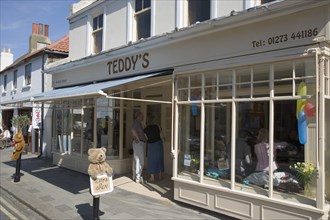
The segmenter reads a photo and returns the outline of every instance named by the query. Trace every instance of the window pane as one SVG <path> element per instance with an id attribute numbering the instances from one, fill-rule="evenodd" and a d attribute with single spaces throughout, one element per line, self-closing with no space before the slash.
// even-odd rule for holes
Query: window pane
<path id="1" fill-rule="evenodd" d="M 205 148 L 204 157 L 204 165 L 205 171 L 204 178 L 204 182 L 208 184 L 230 188 L 230 175 L 227 158 L 226 147 L 226 138 L 230 138 L 231 114 L 231 103 L 217 103 L 215 104 L 210 104 L 206 105 L 205 112 L 205 137 L 204 150 Z"/>
<path id="2" fill-rule="evenodd" d="M 151 1 L 149 0 L 143 0 L 143 7 L 144 9 L 150 7 L 151 5 Z"/>
<path id="3" fill-rule="evenodd" d="M 237 69 L 236 72 L 236 97 L 249 97 L 251 93 L 251 68 L 243 68 L 241 69 Z"/>
<path id="4" fill-rule="evenodd" d="M 135 12 L 141 11 L 142 9 L 142 1 L 144 0 L 136 0 L 135 3 Z"/>
<path id="5" fill-rule="evenodd" d="M 315 166 L 317 160 L 316 151 L 317 153 L 316 126 L 316 120 L 315 115 L 312 114 L 313 110 L 311 110 L 307 117 L 305 129 L 306 129 L 306 136 L 299 132 L 298 127 L 298 122 L 296 116 L 296 101 L 276 101 L 274 104 L 274 119 L 275 123 L 274 130 L 274 147 L 276 151 L 276 160 L 278 167 L 277 172 L 285 172 L 288 177 L 293 179 L 289 183 L 279 180 L 277 185 L 274 181 L 274 196 L 280 195 L 280 192 L 289 193 L 293 192 L 297 193 L 304 194 L 304 189 L 306 186 L 303 180 L 299 178 L 296 171 L 290 168 L 298 162 L 305 162 L 313 164 Z M 306 100 L 315 107 L 315 100 Z M 306 144 L 301 143 L 304 135 L 306 138 Z"/>
<path id="6" fill-rule="evenodd" d="M 93 30 L 96 30 L 98 27 L 98 17 L 95 17 L 93 20 Z"/>
<path id="7" fill-rule="evenodd" d="M 103 14 L 101 14 L 100 16 L 99 14 L 98 20 L 99 18 L 98 27 L 98 28 L 102 28 L 103 26 Z"/>
<path id="8" fill-rule="evenodd" d="M 208 73 L 204 75 L 205 81 L 205 85 L 204 89 L 205 93 L 204 99 L 207 100 L 215 100 L 217 96 L 216 91 L 217 93 L 217 73 L 215 72 L 211 72 L 213 73 Z"/>
<path id="9" fill-rule="evenodd" d="M 94 33 L 94 53 L 98 53 L 102 51 L 102 39 L 103 31 L 101 30 Z"/>
<path id="10" fill-rule="evenodd" d="M 107 150 L 106 154 L 112 158 L 118 158 L 119 154 L 119 109 L 113 109 L 110 104 L 108 105 L 108 98 L 100 98 L 96 101 L 98 102 L 97 113 L 97 147 L 105 147 Z"/>
<path id="11" fill-rule="evenodd" d="M 4 90 L 7 90 L 7 75 L 4 75 Z"/>
<path id="12" fill-rule="evenodd" d="M 25 66 L 25 85 L 30 85 L 31 83 L 31 64 L 29 64 Z"/>
<path id="13" fill-rule="evenodd" d="M 179 144 L 178 142 L 179 149 L 178 174 L 180 178 L 191 179 L 189 180 L 199 181 L 199 177 L 198 172 L 199 174 L 200 158 L 200 114 L 195 114 L 195 112 L 200 112 L 200 106 L 196 105 L 179 105 L 179 129 L 178 127 L 179 135 Z"/>
<path id="14" fill-rule="evenodd" d="M 93 147 L 94 133 L 93 131 L 94 127 L 93 122 L 94 116 L 94 112 L 93 108 L 86 108 L 84 109 L 83 122 L 83 127 L 82 125 L 83 133 L 83 154 L 87 155 L 88 153 L 88 149 L 92 147 Z"/>
<path id="15" fill-rule="evenodd" d="M 287 62 L 283 62 L 274 64 L 274 95 L 277 96 L 281 96 L 292 95 L 293 83 L 293 65 L 292 61 L 285 61 Z"/>
<path id="16" fill-rule="evenodd" d="M 236 182 L 247 180 L 249 186 L 243 189 L 248 192 L 262 194 L 260 195 L 268 196 L 269 175 L 265 172 L 258 172 L 264 170 L 269 172 L 268 162 L 269 160 L 267 139 L 263 142 L 257 139 L 259 131 L 264 128 L 268 129 L 269 113 L 269 102 L 239 102 L 237 111 L 238 121 L 238 125 L 236 129 L 235 139 L 236 143 L 235 172 Z M 235 189 L 239 189 L 241 188 L 238 184 Z M 249 155 L 251 152 L 251 158 Z"/>
<path id="17" fill-rule="evenodd" d="M 85 126 L 87 125 L 82 122 L 82 110 L 79 108 L 75 109 L 72 109 L 72 134 L 73 132 L 72 138 L 72 142 L 71 144 L 72 148 L 72 152 L 80 154 L 81 152 L 81 138 L 82 130 L 87 127 Z"/>
<path id="18" fill-rule="evenodd" d="M 181 101 L 187 101 L 188 99 L 188 77 L 186 76 L 182 77 L 178 77 L 176 81 L 176 85 L 178 89 L 177 92 L 178 90 L 177 97 L 178 95 L 178 100 Z"/>
<path id="19" fill-rule="evenodd" d="M 14 78 L 13 85 L 14 89 L 17 88 L 17 70 L 15 70 L 14 73 Z"/>
<path id="20" fill-rule="evenodd" d="M 223 71 L 219 73 L 219 91 L 218 98 L 221 99 L 232 98 L 232 89 L 233 71 L 231 70 L 227 71 Z"/>
<path id="21" fill-rule="evenodd" d="M 151 21 L 151 15 L 150 10 L 149 10 L 137 15 L 137 39 L 146 38 L 150 37 Z"/>
<path id="22" fill-rule="evenodd" d="M 211 19 L 210 18 L 210 0 L 189 0 L 188 3 L 188 14 L 189 12 L 188 19 L 188 25 L 190 25 L 195 23 L 198 21 L 200 22 Z"/>
<path id="23" fill-rule="evenodd" d="M 54 150 L 57 152 L 59 152 L 63 153 L 61 138 L 62 130 L 62 110 L 57 109 L 57 110 L 54 111 L 54 122 L 55 127 L 54 132 L 55 130 L 55 135 L 52 137 L 55 137 L 55 139 L 54 143 L 56 143 Z"/>

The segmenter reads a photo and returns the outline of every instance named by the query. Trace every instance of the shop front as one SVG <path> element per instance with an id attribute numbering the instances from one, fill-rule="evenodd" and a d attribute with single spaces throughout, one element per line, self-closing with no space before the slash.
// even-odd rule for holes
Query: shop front
<path id="1" fill-rule="evenodd" d="M 324 34 L 329 39 L 328 25 L 317 19 L 317 15 L 324 14 L 327 9 L 315 8 L 304 11 L 306 18 L 301 12 L 219 33 L 199 39 L 203 42 L 207 40 L 217 46 L 221 59 L 211 59 L 177 67 L 174 71 L 174 143 L 172 151 L 175 156 L 173 180 L 175 200 L 190 204 L 241 219 L 328 219 L 329 215 L 330 182 L 328 177 L 329 171 L 329 143 L 326 137 L 330 135 L 329 106 L 330 102 L 329 98 L 329 41 L 319 41 L 319 37 Z M 222 44 L 214 39 L 220 39 L 226 43 Z M 248 42 L 251 47 L 243 50 Z"/>
<path id="2" fill-rule="evenodd" d="M 90 147 L 106 146 L 109 163 L 117 174 L 130 173 L 132 168 L 132 143 L 131 130 L 134 112 L 140 109 L 146 117 L 152 115 L 157 117 L 166 137 L 164 149 L 165 163 L 165 172 L 171 175 L 174 182 L 174 199 L 183 202 L 241 219 L 327 219 L 329 215 L 330 181 L 329 176 L 330 168 L 329 137 L 330 74 L 329 15 L 329 4 L 324 1 L 312 4 L 304 2 L 293 6 L 287 1 L 265 13 L 266 8 L 218 19 L 149 39 L 93 57 L 67 63 L 46 71 L 52 76 L 54 90 L 46 93 L 41 97 L 34 99 L 35 102 L 44 102 L 49 109 L 46 116 L 47 125 L 52 134 L 47 136 L 47 144 L 51 149 L 54 164 L 87 173 L 87 152 Z M 300 164 L 308 164 L 311 172 L 309 176 L 300 177 L 294 167 Z M 241 133 L 244 133 L 245 149 L 240 151 Z M 264 136 L 259 135 L 262 129 Z M 244 159 L 237 157 L 243 154 Z"/>

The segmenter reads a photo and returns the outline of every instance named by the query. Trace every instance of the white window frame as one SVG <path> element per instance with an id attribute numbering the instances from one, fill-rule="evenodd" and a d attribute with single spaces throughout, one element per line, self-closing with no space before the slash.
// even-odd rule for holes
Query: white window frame
<path id="1" fill-rule="evenodd" d="M 7 91 L 7 87 L 8 79 L 7 74 L 4 74 L 3 87 L 5 93 Z"/>
<path id="2" fill-rule="evenodd" d="M 30 64 L 25 65 L 24 83 L 25 86 L 31 86 L 32 80 L 32 63 L 28 63 Z"/>
<path id="3" fill-rule="evenodd" d="M 133 34 L 133 40 L 134 38 L 136 42 L 137 41 L 139 40 L 143 37 L 139 38 L 138 35 L 138 26 L 137 28 L 138 23 L 137 16 L 138 16 L 149 11 L 150 13 L 150 35 L 148 37 L 152 36 L 152 24 L 153 26 L 152 19 L 152 10 L 153 0 L 150 0 L 150 7 L 144 8 L 142 6 L 142 9 L 140 11 L 136 12 L 136 1 L 145 1 L 143 0 L 135 0 L 133 5 L 132 6 L 134 15 L 132 16 L 134 17 L 133 22 L 134 20 L 133 25 L 134 29 Z"/>
<path id="4" fill-rule="evenodd" d="M 17 88 L 17 76 L 18 70 L 16 70 L 18 69 L 14 70 L 13 75 L 13 90 L 16 90 Z"/>
<path id="5" fill-rule="evenodd" d="M 183 22 L 184 26 L 189 26 L 194 24 L 198 22 L 204 22 L 202 21 L 196 21 L 195 23 L 191 23 L 190 25 L 189 20 L 189 1 L 191 0 L 184 0 L 183 3 L 182 8 L 184 17 L 183 15 Z M 201 1 L 210 1 L 210 7 L 209 16 L 210 18 L 208 19 L 211 19 L 213 14 L 215 15 L 215 13 L 212 8 L 212 7 L 216 5 L 215 4 L 213 0 L 198 0 Z"/>
<path id="6" fill-rule="evenodd" d="M 105 17 L 103 12 L 97 15 L 92 17 L 91 20 L 91 50 L 92 54 L 97 54 L 103 51 L 104 49 L 104 23 Z M 100 47 L 98 51 L 96 51 L 96 40 L 97 40 L 95 36 L 96 36 L 99 32 L 101 32 L 101 36 L 102 38 L 100 43 L 101 49 Z M 94 19 L 97 19 L 97 25 L 96 29 L 94 29 Z M 100 28 L 99 20 L 102 16 L 102 25 Z"/>

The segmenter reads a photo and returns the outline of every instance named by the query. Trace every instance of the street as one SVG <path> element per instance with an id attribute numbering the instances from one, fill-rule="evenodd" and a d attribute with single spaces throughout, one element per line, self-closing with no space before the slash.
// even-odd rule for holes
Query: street
<path id="1" fill-rule="evenodd" d="M 10 220 L 17 219 L 28 220 L 33 219 L 37 220 L 41 219 L 45 219 L 45 217 L 43 217 L 19 201 L 17 199 L 1 188 L 0 191 L 0 219 L 3 220 Z"/>

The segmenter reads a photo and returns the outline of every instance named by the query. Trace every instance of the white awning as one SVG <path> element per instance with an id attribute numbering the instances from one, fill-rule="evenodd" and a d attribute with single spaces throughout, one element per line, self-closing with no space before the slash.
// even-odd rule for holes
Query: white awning
<path id="1" fill-rule="evenodd" d="M 1 104 L 2 105 L 12 104 L 26 102 L 30 102 L 32 97 L 31 94 L 30 96 L 20 97 L 20 98 L 4 101 L 2 101 Z"/>
<path id="2" fill-rule="evenodd" d="M 54 101 L 52 100 L 66 99 L 79 97 L 86 96 L 100 95 L 104 95 L 104 91 L 102 90 L 122 85 L 139 80 L 149 78 L 155 76 L 160 75 L 166 72 L 168 73 L 170 71 L 162 71 L 164 72 L 160 72 L 149 74 L 143 75 L 127 78 L 114 80 L 98 83 L 83 86 L 79 86 L 53 90 L 42 94 L 41 96 L 37 97 L 32 100 L 33 102 Z"/>

